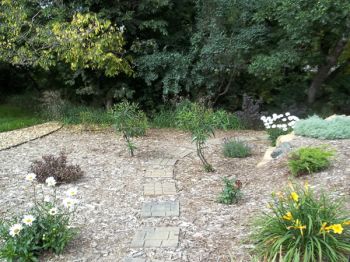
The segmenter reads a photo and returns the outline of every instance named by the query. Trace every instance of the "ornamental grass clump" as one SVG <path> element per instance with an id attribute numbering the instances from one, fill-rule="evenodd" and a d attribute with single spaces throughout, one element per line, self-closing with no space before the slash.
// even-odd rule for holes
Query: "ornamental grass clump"
<path id="1" fill-rule="evenodd" d="M 52 177 L 48 177 L 44 186 L 38 186 L 35 173 L 30 173 L 25 178 L 30 185 L 33 191 L 32 208 L 23 214 L 15 216 L 7 220 L 0 220 L 0 260 L 5 259 L 8 261 L 39 261 L 38 258 L 42 253 L 48 251 L 60 254 L 77 233 L 77 230 L 71 227 L 71 223 L 76 211 L 78 201 L 76 198 L 78 192 L 76 188 L 72 188 L 67 191 L 64 197 L 60 198 L 58 196 L 56 186 L 56 180 Z"/>
<path id="2" fill-rule="evenodd" d="M 230 141 L 225 141 L 225 143 L 223 145 L 223 153 L 225 157 L 234 158 L 243 158 L 247 157 L 251 155 L 251 148 L 243 142 L 239 140 L 228 140 Z"/>
<path id="3" fill-rule="evenodd" d="M 255 232 L 253 238 L 256 246 L 255 251 L 259 258 L 265 261 L 275 261 L 292 262 L 296 261 L 313 262 L 325 261 L 334 262 L 347 262 L 350 254 L 350 214 L 343 209 L 343 202 L 331 200 L 327 195 L 323 193 L 318 197 L 310 190 L 307 183 L 303 186 L 291 183 L 289 187 L 285 191 L 272 194 L 272 200 L 269 204 L 271 211 L 261 216 L 256 222 Z"/>
<path id="4" fill-rule="evenodd" d="M 274 146 L 276 145 L 276 141 L 279 136 L 288 134 L 288 133 L 292 132 L 295 125 L 299 120 L 299 118 L 290 114 L 291 113 L 287 112 L 284 114 L 275 114 L 275 113 L 270 116 L 262 116 L 261 119 L 263 122 L 269 136 L 272 145 Z"/>
<path id="5" fill-rule="evenodd" d="M 134 156 L 134 152 L 136 147 L 132 140 L 133 138 L 145 135 L 148 125 L 147 117 L 143 111 L 139 109 L 138 104 L 134 103 L 129 103 L 128 101 L 124 101 L 120 103 L 115 105 L 112 110 L 115 122 L 115 128 L 117 132 L 121 132 L 126 143 L 128 149 L 131 156 Z"/>
<path id="6" fill-rule="evenodd" d="M 293 176 L 299 176 L 321 171 L 326 169 L 330 166 L 332 157 L 334 156 L 334 151 L 328 150 L 324 147 L 302 147 L 295 151 L 290 154 L 288 162 L 289 168 Z"/>

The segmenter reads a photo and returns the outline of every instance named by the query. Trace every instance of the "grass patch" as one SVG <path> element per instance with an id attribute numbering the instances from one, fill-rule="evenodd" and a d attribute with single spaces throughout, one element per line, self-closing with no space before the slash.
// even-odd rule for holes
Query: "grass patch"
<path id="1" fill-rule="evenodd" d="M 39 124 L 44 122 L 42 118 L 38 117 L 35 113 L 15 106 L 4 104 L 5 105 L 0 105 L 0 132 L 4 132 L 22 128 L 27 127 L 34 125 Z"/>

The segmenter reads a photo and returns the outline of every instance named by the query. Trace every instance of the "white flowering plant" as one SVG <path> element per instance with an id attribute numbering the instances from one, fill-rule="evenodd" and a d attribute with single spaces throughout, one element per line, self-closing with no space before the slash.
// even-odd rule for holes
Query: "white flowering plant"
<path id="1" fill-rule="evenodd" d="M 296 116 L 292 115 L 288 112 L 287 112 L 283 114 L 277 114 L 275 113 L 270 116 L 262 116 L 261 119 L 269 135 L 269 138 L 273 146 L 275 146 L 277 138 L 281 135 L 284 135 L 289 133 L 294 130 L 293 129 L 296 123 L 300 119 Z"/>
<path id="2" fill-rule="evenodd" d="M 32 208 L 22 215 L 16 216 L 8 220 L 0 220 L 0 260 L 5 259 L 9 261 L 39 261 L 38 258 L 43 251 L 50 251 L 58 254 L 62 252 L 66 246 L 73 238 L 77 233 L 77 229 L 71 227 L 71 223 L 76 211 L 78 201 L 76 197 L 79 194 L 77 188 L 72 188 L 67 191 L 64 197 L 60 197 L 55 186 L 56 182 L 53 177 L 49 177 L 46 181 L 46 186 L 39 187 L 37 183 L 35 174 L 30 174 L 26 175 L 26 179 L 33 191 L 33 203 Z"/>

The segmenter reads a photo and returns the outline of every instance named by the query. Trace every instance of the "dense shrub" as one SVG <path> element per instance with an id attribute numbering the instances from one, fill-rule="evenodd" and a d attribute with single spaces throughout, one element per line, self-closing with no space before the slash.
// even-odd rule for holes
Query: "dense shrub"
<path id="1" fill-rule="evenodd" d="M 73 238 L 76 234 L 77 230 L 71 227 L 71 222 L 75 214 L 77 201 L 74 197 L 77 193 L 77 188 L 70 189 L 65 193 L 70 197 L 64 198 L 61 205 L 57 196 L 57 191 L 53 188 L 56 182 L 52 176 L 47 179 L 47 184 L 48 188 L 42 189 L 42 195 L 37 194 L 41 192 L 35 182 L 35 174 L 28 174 L 26 180 L 33 185 L 33 207 L 21 216 L 14 217 L 8 220 L 0 220 L 0 259 L 5 259 L 8 261 L 39 261 L 38 256 L 47 250 L 58 254 L 62 252 L 67 245 Z"/>
<path id="2" fill-rule="evenodd" d="M 212 112 L 212 117 L 213 125 L 215 129 L 232 130 L 242 129 L 243 128 L 243 124 L 237 116 L 224 110 L 218 110 Z"/>
<path id="3" fill-rule="evenodd" d="M 113 109 L 113 113 L 115 124 L 116 131 L 121 132 L 126 142 L 131 156 L 134 156 L 134 151 L 136 148 L 131 138 L 145 135 L 148 125 L 147 118 L 143 111 L 140 110 L 138 104 L 134 103 L 129 103 L 127 100 L 118 104 L 114 105 Z"/>
<path id="4" fill-rule="evenodd" d="M 163 109 L 161 109 L 161 110 L 153 114 L 151 118 L 151 123 L 152 127 L 159 128 L 176 128 L 176 112 L 177 111 L 168 109 L 169 110 Z"/>
<path id="5" fill-rule="evenodd" d="M 197 154 L 203 164 L 204 168 L 207 172 L 213 172 L 214 170 L 210 163 L 206 159 L 204 155 L 204 149 L 207 139 L 213 135 L 214 135 L 214 127 L 212 119 L 212 111 L 199 104 L 193 103 L 188 106 L 184 106 L 178 111 L 176 117 L 177 121 L 177 126 L 184 130 L 191 132 L 192 136 L 192 140 L 196 143 Z"/>
<path id="6" fill-rule="evenodd" d="M 225 143 L 223 145 L 223 153 L 225 157 L 236 158 L 242 158 L 247 157 L 251 155 L 251 148 L 243 142 L 238 140 L 228 140 L 230 141 L 225 141 Z"/>
<path id="7" fill-rule="evenodd" d="M 334 154 L 334 151 L 328 150 L 323 147 L 303 147 L 291 153 L 288 163 L 291 172 L 294 176 L 298 176 L 312 173 L 324 170 L 330 166 L 330 162 L 331 158 Z"/>
<path id="8" fill-rule="evenodd" d="M 83 106 L 78 106 L 67 103 L 64 107 L 61 116 L 59 120 L 63 121 L 63 123 L 68 124 L 81 124 L 85 126 L 93 125 L 106 126 L 111 126 L 113 123 L 113 117 L 110 113 L 103 109 Z"/>
<path id="9" fill-rule="evenodd" d="M 296 135 L 300 135 L 303 136 L 316 138 L 321 139 L 350 139 L 350 117 L 338 116 L 333 118 L 329 120 L 325 120 L 317 116 L 313 116 L 303 120 L 299 121 L 295 126 L 294 130 Z"/>
<path id="10" fill-rule="evenodd" d="M 290 187 L 283 192 L 273 194 L 273 200 L 269 205 L 272 212 L 262 215 L 256 222 L 255 234 L 253 239 L 256 245 L 255 253 L 264 261 L 277 261 L 290 262 L 299 261 L 316 262 L 320 261 L 339 262 L 347 262 L 350 251 L 350 216 L 342 207 L 342 202 L 338 201 L 333 201 L 326 195 L 322 193 L 320 197 L 316 197 L 306 184 L 304 187 L 297 185 L 290 184 Z"/>
<path id="11" fill-rule="evenodd" d="M 78 165 L 67 165 L 67 157 L 64 152 L 60 152 L 60 154 L 57 158 L 53 155 L 44 155 L 41 160 L 34 161 L 30 168 L 30 172 L 36 174 L 37 181 L 42 183 L 45 182 L 48 177 L 54 177 L 58 183 L 68 183 L 76 180 L 82 177 L 84 173 Z"/>
<path id="12" fill-rule="evenodd" d="M 219 203 L 228 204 L 232 204 L 236 203 L 241 199 L 242 195 L 241 188 L 242 188 L 242 184 L 240 180 L 236 180 L 235 178 L 231 179 L 225 178 L 223 180 L 224 184 L 224 188 L 222 192 L 220 194 L 218 200 Z"/>

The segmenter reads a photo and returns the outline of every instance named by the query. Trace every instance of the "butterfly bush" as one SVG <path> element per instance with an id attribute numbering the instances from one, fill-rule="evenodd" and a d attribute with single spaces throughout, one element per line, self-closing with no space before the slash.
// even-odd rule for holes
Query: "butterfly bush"
<path id="1" fill-rule="evenodd" d="M 78 189 L 74 187 L 69 189 L 63 194 L 57 193 L 56 180 L 52 177 L 47 177 L 45 185 L 38 185 L 35 173 L 31 173 L 25 176 L 26 182 L 32 190 L 33 195 L 32 204 L 32 208 L 23 214 L 12 218 L 8 220 L 0 220 L 0 260 L 5 259 L 9 261 L 38 261 L 38 258 L 43 251 L 50 251 L 59 254 L 72 239 L 76 234 L 77 230 L 70 226 L 76 212 L 78 203 Z"/>
<path id="2" fill-rule="evenodd" d="M 292 115 L 288 112 L 287 112 L 283 114 L 277 114 L 275 113 L 270 116 L 262 116 L 261 119 L 269 135 L 269 139 L 270 139 L 273 146 L 275 146 L 277 138 L 281 135 L 284 135 L 290 133 L 293 129 L 296 123 L 296 122 L 300 120 L 297 116 Z"/>

